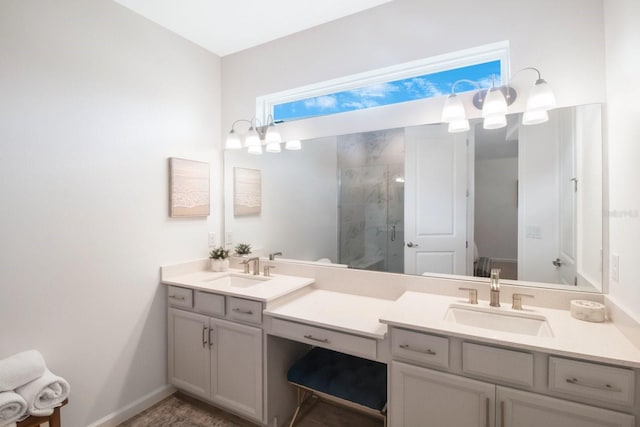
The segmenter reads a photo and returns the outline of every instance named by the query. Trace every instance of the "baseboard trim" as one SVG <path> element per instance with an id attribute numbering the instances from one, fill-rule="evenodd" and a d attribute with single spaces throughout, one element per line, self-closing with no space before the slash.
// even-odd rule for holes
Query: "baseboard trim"
<path id="1" fill-rule="evenodd" d="M 88 427 L 114 427 L 135 415 L 147 409 L 162 400 L 176 392 L 176 388 L 173 386 L 168 384 L 155 390 L 120 409 L 107 415 L 104 417 L 90 424 Z"/>

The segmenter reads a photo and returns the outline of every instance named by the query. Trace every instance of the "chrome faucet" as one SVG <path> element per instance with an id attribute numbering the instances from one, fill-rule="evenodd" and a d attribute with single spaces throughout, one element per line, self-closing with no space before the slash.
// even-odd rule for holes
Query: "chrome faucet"
<path id="1" fill-rule="evenodd" d="M 499 281 L 501 269 L 497 268 L 492 268 L 490 278 L 490 307 L 500 307 L 500 288 Z"/>
<path id="2" fill-rule="evenodd" d="M 273 253 L 270 253 L 269 256 L 269 260 L 274 261 L 276 256 L 281 256 L 283 255 L 282 252 L 277 252 Z"/>
<path id="3" fill-rule="evenodd" d="M 253 257 L 245 259 L 241 262 L 244 266 L 244 273 L 248 274 L 250 272 L 249 269 L 249 265 L 252 261 L 254 263 L 253 270 L 253 275 L 259 275 L 259 264 L 260 260 L 259 257 Z"/>

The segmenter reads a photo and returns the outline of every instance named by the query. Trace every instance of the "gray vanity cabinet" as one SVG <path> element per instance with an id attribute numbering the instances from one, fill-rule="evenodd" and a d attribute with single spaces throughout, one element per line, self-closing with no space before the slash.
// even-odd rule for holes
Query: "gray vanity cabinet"
<path id="1" fill-rule="evenodd" d="M 500 427 L 633 427 L 634 423 L 634 417 L 623 413 L 572 402 L 533 393 L 497 386 L 496 391 L 496 401 L 498 405 L 497 409 L 499 421 L 495 424 Z"/>
<path id="2" fill-rule="evenodd" d="M 451 426 L 480 427 L 493 426 L 494 418 L 495 386 L 487 383 L 444 373 L 395 361 L 391 361 L 391 376 L 389 410 L 389 425 L 393 427 L 428 425 L 443 427 Z"/>
<path id="3" fill-rule="evenodd" d="M 211 374 L 210 353 L 206 336 L 210 319 L 206 316 L 181 310 L 170 308 L 168 314 L 169 318 L 168 327 L 168 346 L 169 382 L 179 388 L 188 392 L 206 399 L 210 398 L 211 391 L 210 378 Z"/>
<path id="4" fill-rule="evenodd" d="M 180 299 L 177 305 L 171 295 L 178 295 L 174 286 L 170 288 L 169 299 L 171 306 L 168 311 L 168 368 L 169 382 L 180 389 L 217 404 L 224 408 L 259 422 L 263 422 L 263 330 L 258 327 L 196 313 L 186 310 L 193 310 L 225 316 L 225 305 L 238 308 L 233 314 L 250 316 L 246 313 L 262 312 L 253 307 L 253 303 L 261 307 L 259 302 L 229 298 L 226 305 L 224 296 L 213 295 L 222 298 L 222 303 L 201 292 L 197 292 L 192 308 L 183 304 L 188 298 Z M 245 323 L 255 323 L 254 318 L 247 318 Z"/>
<path id="5" fill-rule="evenodd" d="M 399 362 L 393 361 L 391 365 L 391 375 L 389 421 L 391 427 L 407 427 L 427 424 L 442 427 L 574 427 L 634 427 L 634 417 L 626 414 L 537 394 L 509 388 Z"/>
<path id="6" fill-rule="evenodd" d="M 630 369 L 545 355 L 521 350 L 469 342 L 458 338 L 439 336 L 397 328 L 391 328 L 392 360 L 390 366 L 389 427 L 413 427 L 419 425 L 431 425 L 442 427 L 636 427 L 635 417 L 631 414 L 592 405 L 589 401 L 598 401 L 600 405 L 634 412 L 635 372 Z"/>

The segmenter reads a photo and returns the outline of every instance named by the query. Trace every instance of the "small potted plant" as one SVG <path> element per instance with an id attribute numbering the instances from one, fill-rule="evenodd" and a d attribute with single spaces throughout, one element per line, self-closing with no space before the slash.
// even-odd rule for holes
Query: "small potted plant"
<path id="1" fill-rule="evenodd" d="M 251 252 L 251 244 L 240 243 L 235 247 L 235 251 L 237 255 L 242 256 L 249 255 Z"/>
<path id="2" fill-rule="evenodd" d="M 210 251 L 209 257 L 211 260 L 211 270 L 218 272 L 227 271 L 229 267 L 229 251 L 221 246 Z"/>

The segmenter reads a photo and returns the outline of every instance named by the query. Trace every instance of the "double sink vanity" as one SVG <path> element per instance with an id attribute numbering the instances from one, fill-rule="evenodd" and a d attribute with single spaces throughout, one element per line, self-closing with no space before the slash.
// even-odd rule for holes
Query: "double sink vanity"
<path id="1" fill-rule="evenodd" d="M 284 426 L 296 408 L 295 390 L 286 382 L 287 369 L 314 345 L 388 365 L 388 423 L 391 427 L 410 426 L 581 426 L 640 426 L 640 372 L 640 351 L 614 322 L 594 323 L 577 320 L 568 311 L 570 299 L 585 298 L 583 293 L 540 289 L 527 291 L 537 298 L 525 300 L 521 310 L 517 286 L 502 286 L 501 307 L 489 307 L 487 283 L 431 277 L 414 277 L 284 261 L 269 261 L 278 273 L 268 276 L 243 273 L 239 258 L 229 272 L 209 272 L 207 259 L 161 268 L 162 282 L 168 286 L 168 381 L 182 390 L 264 426 Z M 603 295 L 588 295 L 593 301 L 603 300 Z M 477 305 L 471 296 L 480 294 Z"/>

